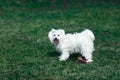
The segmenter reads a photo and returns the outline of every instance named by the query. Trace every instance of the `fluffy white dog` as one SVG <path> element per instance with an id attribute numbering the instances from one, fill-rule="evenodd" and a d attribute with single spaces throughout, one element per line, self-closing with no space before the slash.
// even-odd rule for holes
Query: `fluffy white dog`
<path id="1" fill-rule="evenodd" d="M 52 44 L 54 44 L 56 48 L 60 53 L 61 51 L 61 55 L 59 56 L 59 60 L 61 61 L 65 61 L 69 58 L 70 54 L 75 53 L 80 53 L 84 58 L 85 56 L 86 62 L 90 62 L 94 61 L 92 59 L 92 54 L 94 50 L 94 43 L 93 41 L 95 40 L 95 36 L 94 36 L 93 32 L 87 29 L 83 31 L 80 33 L 69 34 L 65 34 L 65 31 L 61 29 L 55 30 L 56 29 L 52 29 L 48 34 L 48 36 Z"/>

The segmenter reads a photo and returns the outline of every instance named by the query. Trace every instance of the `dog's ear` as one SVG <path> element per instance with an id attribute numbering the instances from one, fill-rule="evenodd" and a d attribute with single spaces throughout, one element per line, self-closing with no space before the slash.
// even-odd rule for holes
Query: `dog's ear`
<path id="1" fill-rule="evenodd" d="M 53 34 L 55 31 L 55 29 L 53 28 L 51 30 Z"/>
<path id="2" fill-rule="evenodd" d="M 54 27 L 53 29 L 52 27 L 51 31 L 55 31 Z"/>
<path id="3" fill-rule="evenodd" d="M 65 35 L 65 31 L 61 29 L 59 31 L 64 35 Z"/>

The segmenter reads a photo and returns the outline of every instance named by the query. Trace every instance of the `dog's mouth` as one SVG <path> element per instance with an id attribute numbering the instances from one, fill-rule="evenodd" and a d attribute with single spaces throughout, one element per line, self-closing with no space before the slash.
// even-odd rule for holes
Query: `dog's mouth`
<path id="1" fill-rule="evenodd" d="M 59 41 L 56 37 L 54 40 L 54 43 L 58 44 L 59 42 Z"/>

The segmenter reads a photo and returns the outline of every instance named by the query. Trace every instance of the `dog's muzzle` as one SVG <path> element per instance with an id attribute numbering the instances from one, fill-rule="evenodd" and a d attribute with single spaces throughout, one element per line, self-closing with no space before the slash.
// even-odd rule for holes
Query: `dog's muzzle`
<path id="1" fill-rule="evenodd" d="M 59 42 L 59 41 L 56 37 L 54 40 L 54 43 L 58 44 Z"/>

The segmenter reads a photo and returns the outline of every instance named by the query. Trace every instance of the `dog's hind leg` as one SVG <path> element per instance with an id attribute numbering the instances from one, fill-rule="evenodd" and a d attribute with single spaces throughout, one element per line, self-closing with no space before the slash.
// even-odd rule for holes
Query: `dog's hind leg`
<path id="1" fill-rule="evenodd" d="M 81 53 L 84 58 L 85 56 L 86 62 L 93 62 L 92 58 L 92 54 L 93 50 L 87 47 L 84 47 L 84 49 L 82 49 Z"/>
<path id="2" fill-rule="evenodd" d="M 84 56 L 86 60 L 86 62 L 93 62 L 92 58 L 92 54 L 88 53 L 84 53 L 83 57 Z"/>

